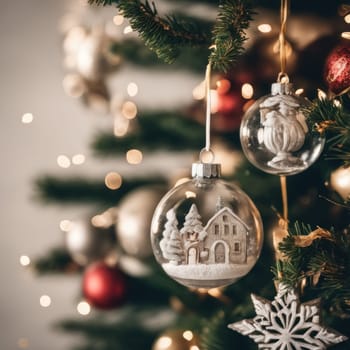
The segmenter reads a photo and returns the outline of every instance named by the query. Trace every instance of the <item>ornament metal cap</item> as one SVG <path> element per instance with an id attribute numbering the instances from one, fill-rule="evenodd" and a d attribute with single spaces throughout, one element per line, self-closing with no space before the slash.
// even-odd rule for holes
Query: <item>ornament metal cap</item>
<path id="1" fill-rule="evenodd" d="M 293 83 L 287 83 L 275 82 L 277 83 L 273 83 L 271 87 L 271 94 L 274 95 L 289 95 L 294 93 Z"/>
<path id="2" fill-rule="evenodd" d="M 197 162 L 192 164 L 192 177 L 195 178 L 219 178 L 221 175 L 221 164 L 217 163 L 209 163 Z"/>

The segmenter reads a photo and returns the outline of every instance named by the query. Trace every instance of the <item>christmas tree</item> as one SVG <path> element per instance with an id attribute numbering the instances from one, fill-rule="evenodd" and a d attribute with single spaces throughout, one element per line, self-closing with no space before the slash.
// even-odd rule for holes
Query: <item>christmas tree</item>
<path id="1" fill-rule="evenodd" d="M 177 152 L 191 151 L 196 158 L 204 144 L 205 132 L 204 83 L 193 85 L 196 101 L 172 110 L 139 110 L 133 101 L 115 98 L 108 83 L 111 74 L 117 74 L 124 61 L 146 68 L 187 69 L 203 77 L 208 61 L 213 69 L 209 94 L 212 98 L 212 149 L 215 154 L 223 153 L 223 176 L 226 182 L 238 184 L 253 200 L 262 217 L 265 238 L 261 256 L 252 270 L 238 281 L 223 288 L 188 288 L 172 280 L 154 260 L 148 235 L 154 210 L 163 194 L 190 173 L 181 174 L 163 160 L 164 173 L 147 176 L 138 168 L 129 180 L 116 172 L 108 173 L 105 178 L 95 181 L 86 176 L 67 178 L 48 176 L 38 179 L 36 184 L 42 199 L 66 203 L 93 202 L 101 208 L 83 226 L 70 222 L 61 223 L 66 235 L 65 245 L 36 260 L 35 267 L 41 273 L 75 271 L 83 274 L 83 295 L 88 306 L 96 309 L 94 314 L 85 320 L 65 320 L 60 323 L 61 330 L 83 334 L 86 341 L 76 349 L 185 349 L 196 350 L 254 349 L 258 347 L 276 349 L 324 349 L 332 344 L 337 349 L 348 349 L 350 333 L 350 246 L 349 223 L 350 175 L 350 125 L 348 92 L 350 85 L 350 58 L 345 21 L 350 13 L 350 7 L 337 2 L 292 2 L 288 17 L 288 2 L 262 1 L 256 4 L 239 0 L 162 2 L 156 5 L 140 1 L 91 1 L 91 6 L 108 6 L 115 25 L 123 24 L 124 34 L 135 32 L 139 35 L 116 40 L 99 27 L 67 30 L 64 43 L 72 71 L 63 85 L 71 95 L 81 98 L 88 107 L 101 109 L 115 119 L 115 130 L 97 135 L 92 145 L 97 156 L 104 157 L 125 154 L 130 164 L 140 164 L 143 156 L 165 149 L 168 160 Z M 264 100 L 261 131 L 257 130 L 258 145 L 252 152 L 248 141 L 244 152 L 253 165 L 243 156 L 239 133 L 242 116 L 259 97 L 269 94 L 271 83 L 288 84 L 288 75 L 298 89 L 298 96 L 303 93 L 315 100 L 298 111 L 297 118 L 299 124 L 286 127 L 281 117 L 292 114 L 299 104 L 288 100 Z M 167 211 L 166 218 L 152 224 L 164 237 L 152 246 L 156 255 L 159 248 L 165 252 L 164 257 L 177 265 L 183 262 L 184 254 L 181 227 L 191 226 L 190 238 L 205 240 L 202 223 L 203 213 L 187 203 Z M 214 216 L 205 218 L 214 235 L 237 234 L 226 222 L 234 222 L 239 230 L 246 230 L 248 256 L 259 256 L 259 237 L 250 232 L 252 225 L 224 213 L 216 223 Z M 223 237 L 212 245 L 218 263 L 227 259 L 225 249 L 232 249 L 233 253 L 242 253 L 241 239 L 228 248 Z M 294 154 L 307 142 L 319 152 L 325 137 L 326 146 L 319 159 L 310 150 L 295 160 Z M 310 18 L 316 18 L 311 39 L 304 40 L 309 29 L 300 25 Z M 212 197 L 212 208 L 229 206 L 226 197 Z M 319 29 L 327 22 L 328 36 L 320 36 Z M 234 198 L 232 206 L 245 213 L 238 200 Z M 105 317 L 104 309 L 114 310 L 116 317 Z M 225 170 L 232 156 L 239 163 Z M 81 64 L 80 59 L 88 54 L 90 65 Z M 129 85 L 129 96 L 136 94 L 137 86 Z M 185 194 L 190 202 L 196 194 L 190 191 Z M 210 262 L 210 248 L 204 256 Z M 287 198 L 286 174 L 288 179 L 289 198 Z M 280 131 L 274 134 L 272 129 L 277 125 Z M 316 301 L 322 297 L 322 308 Z M 274 156 L 267 161 L 266 153 Z M 281 9 L 281 25 L 278 18 Z"/>

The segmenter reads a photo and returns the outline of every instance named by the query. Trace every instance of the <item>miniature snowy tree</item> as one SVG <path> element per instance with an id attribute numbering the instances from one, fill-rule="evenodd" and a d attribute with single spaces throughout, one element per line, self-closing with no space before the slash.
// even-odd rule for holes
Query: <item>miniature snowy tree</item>
<path id="1" fill-rule="evenodd" d="M 169 259 L 171 264 L 180 265 L 184 258 L 184 252 L 180 235 L 179 231 L 176 229 L 177 230 L 172 230 L 170 238 L 166 247 L 166 253 L 167 259 Z"/>
<path id="2" fill-rule="evenodd" d="M 168 254 L 168 245 L 171 239 L 173 231 L 174 232 L 178 232 L 178 226 L 177 228 L 178 222 L 175 213 L 174 209 L 170 209 L 166 214 L 167 222 L 165 223 L 165 227 L 163 233 L 163 237 L 160 242 L 160 247 L 162 251 L 163 255 L 163 257 L 169 260 L 171 260 L 171 258 Z"/>
<path id="3" fill-rule="evenodd" d="M 192 205 L 187 215 L 186 214 L 184 225 L 180 232 L 182 236 L 186 235 L 189 234 L 200 239 L 204 239 L 206 235 L 203 230 L 203 225 L 201 220 L 201 216 L 199 215 L 198 210 L 195 204 L 192 204 Z M 188 236 L 187 237 L 185 236 L 185 240 Z"/>

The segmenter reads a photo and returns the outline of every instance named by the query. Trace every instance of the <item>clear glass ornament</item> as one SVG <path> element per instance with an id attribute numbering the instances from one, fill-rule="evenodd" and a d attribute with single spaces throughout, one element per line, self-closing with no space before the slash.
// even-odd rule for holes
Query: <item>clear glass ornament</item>
<path id="1" fill-rule="evenodd" d="M 292 84 L 288 83 L 274 83 L 272 86 L 271 94 L 263 97 L 258 100 L 248 109 L 243 118 L 241 123 L 240 134 L 241 144 L 244 152 L 249 161 L 258 168 L 268 173 L 278 175 L 291 175 L 299 173 L 305 170 L 315 162 L 323 150 L 325 139 L 323 135 L 311 130 L 307 124 L 305 115 L 303 109 L 311 105 L 309 100 L 294 93 Z"/>
<path id="2" fill-rule="evenodd" d="M 263 229 L 259 212 L 248 196 L 236 186 L 219 179 L 220 173 L 220 165 L 208 163 L 194 163 L 192 171 L 193 175 L 192 179 L 171 189 L 162 199 L 155 210 L 151 226 L 151 239 L 154 255 L 167 274 L 178 282 L 189 287 L 206 289 L 228 285 L 236 281 L 248 273 L 255 264 L 260 254 L 263 238 Z"/>

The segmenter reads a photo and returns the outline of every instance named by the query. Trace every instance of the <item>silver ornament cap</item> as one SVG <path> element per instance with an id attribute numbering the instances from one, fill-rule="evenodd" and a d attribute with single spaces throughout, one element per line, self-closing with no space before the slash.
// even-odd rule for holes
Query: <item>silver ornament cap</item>
<path id="1" fill-rule="evenodd" d="M 192 164 L 192 177 L 195 178 L 220 178 L 221 174 L 221 164 L 217 163 L 209 163 L 197 162 Z"/>
<path id="2" fill-rule="evenodd" d="M 287 83 L 275 82 L 277 83 L 273 83 L 271 87 L 271 94 L 274 95 L 289 95 L 294 94 L 294 88 L 292 83 Z"/>

